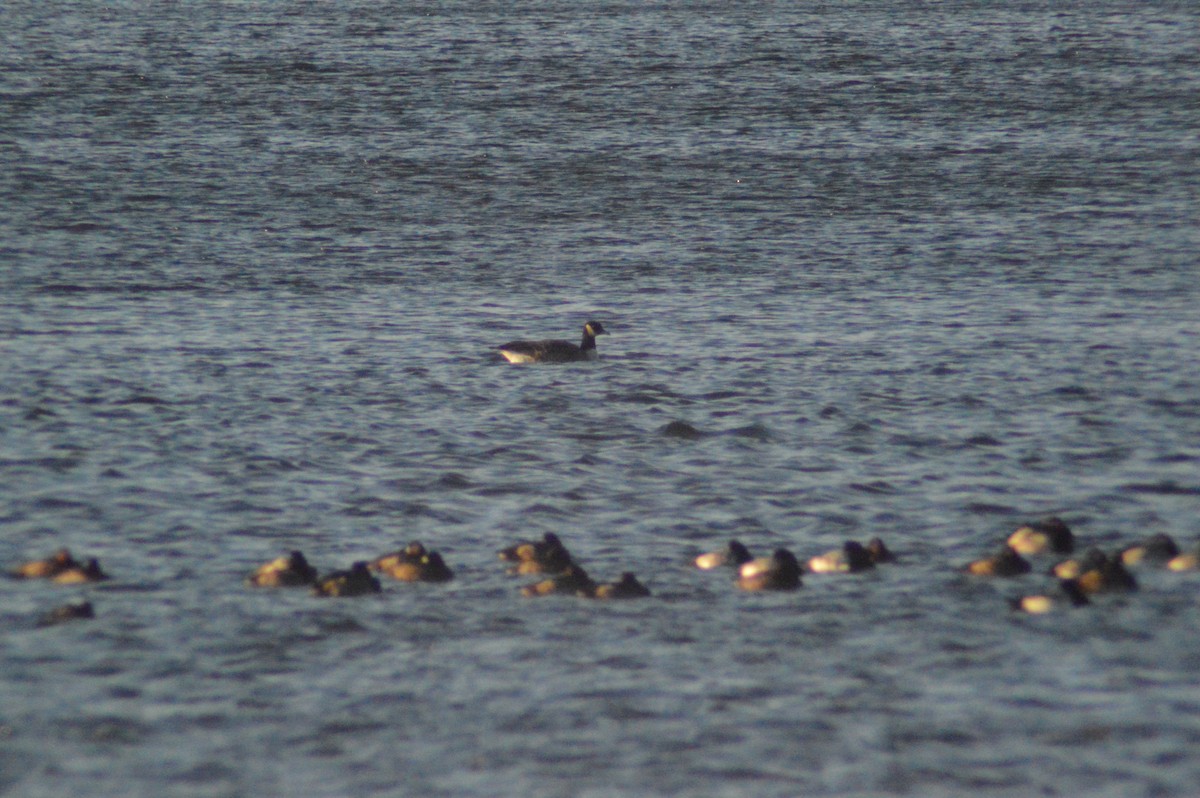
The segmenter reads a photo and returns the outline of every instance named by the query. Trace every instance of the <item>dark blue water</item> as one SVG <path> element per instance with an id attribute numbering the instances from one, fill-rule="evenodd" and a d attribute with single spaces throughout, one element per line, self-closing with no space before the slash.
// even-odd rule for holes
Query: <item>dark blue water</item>
<path id="1" fill-rule="evenodd" d="M 1198 576 L 1141 568 L 1139 592 L 1038 619 L 1011 614 L 1005 599 L 1048 586 L 1041 572 L 1000 583 L 967 581 L 955 568 L 994 547 L 1022 520 L 1058 513 L 1085 543 L 1112 549 L 1162 531 L 1191 547 L 1200 535 L 1200 274 L 1200 11 L 1184 3 L 575 4 L 6 2 L 0 9 L 0 563 L 6 568 L 63 546 L 98 559 L 114 579 L 92 587 L 0 580 L 0 792 L 17 796 L 466 795 L 1191 795 L 1200 772 L 1200 649 L 1196 641 Z M 296 547 L 327 571 L 416 538 L 441 551 L 458 575 L 449 585 L 385 583 L 381 596 L 335 600 L 243 586 L 250 569 Z M 852 538 L 882 537 L 903 561 L 864 577 L 808 575 L 797 594 L 748 595 L 686 563 L 736 534 L 758 552 L 785 545 L 805 559 Z M 634 570 L 656 595 L 630 604 L 522 598 L 494 550 L 553 530 L 600 580 Z M 589 317 L 608 327 L 595 364 L 509 367 L 491 349 L 516 337 L 574 337 Z M 96 619 L 38 629 L 44 611 L 88 597 Z"/>

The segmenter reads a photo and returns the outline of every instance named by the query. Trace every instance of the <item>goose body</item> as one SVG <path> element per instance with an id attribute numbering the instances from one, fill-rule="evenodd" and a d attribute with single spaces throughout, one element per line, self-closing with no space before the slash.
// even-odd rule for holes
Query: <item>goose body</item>
<path id="1" fill-rule="evenodd" d="M 412 541 L 403 548 L 380 556 L 368 563 L 368 568 L 373 571 L 380 572 L 387 572 L 404 565 L 421 564 L 423 560 L 428 558 L 429 553 L 425 546 L 419 541 Z"/>
<path id="2" fill-rule="evenodd" d="M 1076 607 L 1084 606 L 1090 603 L 1085 592 L 1076 581 L 1070 579 L 1060 580 L 1059 587 L 1062 595 L 1046 594 L 1029 595 L 1010 600 L 1010 605 L 1013 610 L 1030 614 L 1045 614 L 1065 605 Z"/>
<path id="3" fill-rule="evenodd" d="M 309 564 L 303 553 L 297 550 L 261 566 L 247 578 L 247 583 L 252 586 L 265 587 L 290 587 L 310 585 L 316 582 L 318 575 L 316 569 Z"/>
<path id="4" fill-rule="evenodd" d="M 43 615 L 37 622 L 37 626 L 44 627 L 81 619 L 91 619 L 95 617 L 93 605 L 87 601 L 76 604 L 69 604 L 58 607 Z"/>
<path id="5" fill-rule="evenodd" d="M 51 577 L 52 581 L 59 584 L 81 584 L 107 580 L 109 576 L 103 572 L 96 558 L 89 558 L 86 563 L 76 565 L 58 573 Z"/>
<path id="6" fill-rule="evenodd" d="M 897 558 L 884 543 L 879 537 L 874 537 L 867 542 L 865 548 L 874 564 L 891 563 L 896 562 Z"/>
<path id="7" fill-rule="evenodd" d="M 1011 577 L 1031 572 L 1032 566 L 1020 554 L 1006 544 L 1000 551 L 992 556 L 973 561 L 964 567 L 965 572 L 973 575 L 981 576 Z"/>
<path id="8" fill-rule="evenodd" d="M 705 570 L 710 570 L 724 566 L 731 566 L 737 568 L 754 559 L 745 545 L 736 539 L 731 539 L 725 549 L 708 552 L 697 557 L 693 562 L 696 567 Z"/>
<path id="9" fill-rule="evenodd" d="M 1108 561 L 1108 555 L 1100 549 L 1093 547 L 1084 552 L 1082 556 L 1065 560 L 1058 563 L 1051 568 L 1050 574 L 1064 580 L 1075 579 L 1084 573 L 1104 567 Z"/>
<path id="10" fill-rule="evenodd" d="M 1187 571 L 1196 570 L 1200 565 L 1200 546 L 1192 550 L 1182 553 L 1169 560 L 1167 564 L 1168 569 L 1174 571 Z"/>
<path id="11" fill-rule="evenodd" d="M 779 548 L 770 556 L 749 561 L 740 567 L 739 578 L 736 583 L 737 587 L 746 591 L 783 590 L 794 590 L 801 586 L 801 570 L 799 562 L 788 549 Z"/>
<path id="12" fill-rule="evenodd" d="M 528 597 L 536 597 L 557 594 L 566 594 L 588 596 L 594 595 L 596 585 L 581 567 L 572 563 L 563 572 L 552 578 L 521 588 L 521 595 Z"/>
<path id="13" fill-rule="evenodd" d="M 1180 554 L 1178 546 L 1172 537 L 1164 533 L 1157 533 L 1147 538 L 1139 544 L 1125 549 L 1120 553 L 1120 558 L 1123 564 L 1132 566 L 1142 564 L 1157 564 L 1164 565 L 1172 559 Z"/>
<path id="14" fill-rule="evenodd" d="M 383 573 L 397 580 L 409 582 L 445 582 L 453 579 L 453 573 L 446 564 L 439 552 L 434 551 L 422 556 L 418 561 L 401 561 L 389 567 L 381 569 Z"/>
<path id="15" fill-rule="evenodd" d="M 557 574 L 566 570 L 572 563 L 571 555 L 558 537 L 553 532 L 547 532 L 542 541 L 524 541 L 498 551 L 500 559 L 514 564 L 509 569 L 509 573 L 526 575 L 531 574 Z"/>
<path id="16" fill-rule="evenodd" d="M 597 357 L 595 337 L 607 332 L 598 321 L 589 321 L 584 325 L 581 343 L 577 345 L 565 340 L 558 339 L 538 340 L 517 340 L 509 342 L 498 347 L 499 352 L 511 363 L 557 363 L 587 361 Z"/>
<path id="17" fill-rule="evenodd" d="M 50 579 L 70 569 L 80 567 L 79 563 L 73 558 L 68 549 L 62 548 L 45 558 L 24 563 L 11 572 L 16 578 L 46 578 Z"/>
<path id="18" fill-rule="evenodd" d="M 592 597 L 600 599 L 621 599 L 647 597 L 651 595 L 650 591 L 630 572 L 624 572 L 620 580 L 615 582 L 596 586 Z"/>
<path id="19" fill-rule="evenodd" d="M 1070 529 L 1060 518 L 1050 517 L 1038 521 L 1022 525 L 1008 537 L 1007 542 L 1012 549 L 1023 555 L 1035 555 L 1049 552 L 1060 553 L 1071 553 L 1074 549 L 1074 536 Z"/>
<path id="20" fill-rule="evenodd" d="M 836 549 L 819 556 L 811 558 L 808 563 L 808 569 L 814 573 L 852 573 L 874 568 L 875 562 L 869 550 L 856 541 L 846 541 L 842 548 Z"/>
<path id="21" fill-rule="evenodd" d="M 367 562 L 361 561 L 353 564 L 349 571 L 335 571 L 319 579 L 312 588 L 313 595 L 338 597 L 347 596 L 354 596 L 381 592 L 381 584 L 370 572 Z"/>
<path id="22" fill-rule="evenodd" d="M 1081 591 L 1086 594 L 1136 591 L 1138 587 L 1136 580 L 1126 568 L 1119 555 L 1108 558 L 1103 564 L 1082 573 L 1073 580 Z"/>

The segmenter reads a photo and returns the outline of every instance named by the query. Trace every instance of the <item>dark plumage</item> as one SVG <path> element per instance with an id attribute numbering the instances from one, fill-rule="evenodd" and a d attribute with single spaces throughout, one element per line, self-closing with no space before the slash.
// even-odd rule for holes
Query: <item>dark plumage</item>
<path id="1" fill-rule="evenodd" d="M 52 578 L 69 569 L 81 566 L 72 556 L 67 548 L 62 548 L 45 558 L 24 563 L 11 572 L 13 576 L 20 578 Z"/>
<path id="2" fill-rule="evenodd" d="M 1119 556 L 1108 557 L 1105 562 L 1080 574 L 1074 581 L 1082 592 L 1086 594 L 1113 592 L 1125 592 L 1137 590 L 1138 586 L 1133 576 L 1126 568 Z"/>
<path id="3" fill-rule="evenodd" d="M 1074 607 L 1086 606 L 1090 603 L 1085 593 L 1075 580 L 1065 579 L 1058 582 L 1062 595 L 1057 596 L 1046 594 L 1029 595 L 1010 600 L 1010 605 L 1013 610 L 1033 614 L 1043 614 L 1051 612 L 1066 603 Z"/>
<path id="4" fill-rule="evenodd" d="M 535 597 L 556 594 L 564 594 L 592 596 L 596 589 L 596 585 L 582 568 L 572 563 L 563 572 L 556 576 L 531 585 L 524 586 L 521 590 L 522 595 L 528 597 Z"/>
<path id="5" fill-rule="evenodd" d="M 1200 545 L 1192 550 L 1184 552 L 1174 557 L 1167 562 L 1167 569 L 1174 571 L 1187 571 L 1196 570 L 1200 565 Z"/>
<path id="6" fill-rule="evenodd" d="M 1151 564 L 1164 564 L 1180 554 L 1178 546 L 1172 537 L 1164 533 L 1157 533 L 1150 536 L 1140 543 L 1123 550 L 1120 555 L 1120 559 L 1126 565 Z"/>
<path id="7" fill-rule="evenodd" d="M 1061 579 L 1073 579 L 1088 571 L 1098 569 L 1105 565 L 1109 559 L 1107 554 L 1098 548 L 1092 547 L 1085 551 L 1082 556 L 1062 561 L 1052 566 L 1049 573 Z"/>
<path id="8" fill-rule="evenodd" d="M 499 559 L 516 564 L 509 569 L 510 573 L 523 574 L 535 574 L 540 573 L 553 574 L 562 572 L 572 564 L 571 555 L 558 537 L 553 532 L 547 532 L 541 541 L 523 541 L 498 551 Z"/>
<path id="9" fill-rule="evenodd" d="M 746 591 L 783 590 L 793 590 L 801 586 L 801 569 L 798 560 L 789 550 L 780 547 L 769 557 L 752 560 L 741 565 L 736 586 Z"/>
<path id="10" fill-rule="evenodd" d="M 309 564 L 303 553 L 297 550 L 261 566 L 246 579 L 249 585 L 261 587 L 290 587 L 310 585 L 316 581 L 318 575 L 316 569 Z"/>
<path id="11" fill-rule="evenodd" d="M 80 584 L 107 580 L 109 576 L 103 572 L 96 558 L 90 558 L 83 564 L 70 567 L 56 574 L 51 578 L 53 582 L 61 584 Z"/>
<path id="12" fill-rule="evenodd" d="M 95 615 L 93 605 L 89 602 L 85 601 L 77 604 L 67 604 L 56 608 L 45 614 L 38 619 L 37 626 L 42 627 L 55 625 L 73 620 L 88 619 L 93 619 Z"/>
<path id="13" fill-rule="evenodd" d="M 877 564 L 896 562 L 896 556 L 891 552 L 880 538 L 876 537 L 868 541 L 865 547 L 873 562 Z"/>
<path id="14" fill-rule="evenodd" d="M 403 548 L 387 554 L 382 555 L 368 563 L 368 568 L 373 571 L 385 572 L 403 564 L 419 564 L 429 553 L 423 544 L 419 541 L 412 541 Z"/>
<path id="15" fill-rule="evenodd" d="M 1064 554 L 1073 552 L 1075 542 L 1073 534 L 1067 525 L 1059 517 L 1049 517 L 1038 521 L 1022 525 L 1008 537 L 1007 542 L 1012 549 L 1023 555 L 1031 555 L 1051 552 Z"/>
<path id="16" fill-rule="evenodd" d="M 501 354 L 511 363 L 530 363 L 534 362 L 555 363 L 585 361 L 596 357 L 596 347 L 595 336 L 608 333 L 598 321 L 589 321 L 584 325 L 581 344 L 577 345 L 565 340 L 555 339 L 531 341 L 527 340 L 518 340 L 509 342 L 498 347 Z"/>
<path id="17" fill-rule="evenodd" d="M 846 572 L 857 572 L 874 568 L 875 562 L 869 550 L 857 542 L 851 540 L 844 543 L 842 547 L 810 559 L 808 563 L 809 570 L 815 573 Z"/>
<path id="18" fill-rule="evenodd" d="M 313 589 L 314 595 L 336 597 L 361 595 L 381 592 L 380 582 L 370 572 L 365 561 L 354 562 L 351 569 L 347 571 L 335 571 L 318 580 Z"/>
<path id="19" fill-rule="evenodd" d="M 648 588 L 638 581 L 632 572 L 624 572 L 620 580 L 615 582 L 596 586 L 592 597 L 600 599 L 620 599 L 644 597 L 649 597 L 651 594 Z"/>
<path id="20" fill-rule="evenodd" d="M 1006 577 L 1021 575 L 1031 571 L 1031 564 L 1009 546 L 1005 545 L 993 556 L 974 561 L 965 566 L 964 570 L 971 575 Z"/>
<path id="21" fill-rule="evenodd" d="M 704 570 L 709 570 L 724 566 L 738 567 L 754 558 L 745 545 L 736 539 L 731 539 L 724 549 L 706 553 L 699 556 L 694 560 L 694 566 Z"/>
<path id="22" fill-rule="evenodd" d="M 445 563 L 440 553 L 434 551 L 422 556 L 418 561 L 406 561 L 398 562 L 388 567 L 381 569 L 382 573 L 400 581 L 417 582 L 443 582 L 450 581 L 453 577 L 453 573 Z"/>

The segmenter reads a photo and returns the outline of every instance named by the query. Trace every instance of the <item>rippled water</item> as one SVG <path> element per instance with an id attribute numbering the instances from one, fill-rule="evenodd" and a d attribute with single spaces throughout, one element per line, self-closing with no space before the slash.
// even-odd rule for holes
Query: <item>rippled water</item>
<path id="1" fill-rule="evenodd" d="M 1198 11 L 1182 3 L 573 4 L 550 3 L 4 3 L 0 15 L 0 558 L 5 568 L 62 546 L 97 558 L 115 578 L 94 588 L 0 581 L 0 792 L 13 795 L 962 795 L 1192 795 L 1200 768 L 1197 576 L 1142 569 L 1138 594 L 1043 618 L 1014 617 L 1004 599 L 1047 586 L 1045 576 L 972 583 L 955 572 L 1026 519 L 1059 513 L 1085 542 L 1111 548 L 1160 531 L 1196 543 L 1200 452 Z M 448 586 L 387 583 L 380 597 L 335 600 L 242 586 L 250 569 L 295 547 L 327 571 L 419 538 L 443 553 L 458 576 Z M 795 595 L 739 594 L 728 575 L 690 571 L 687 559 L 736 535 L 761 552 L 785 545 L 803 557 L 878 534 L 903 560 L 862 578 L 810 575 Z M 494 550 L 555 531 L 598 579 L 633 570 L 656 595 L 629 604 L 522 598 Z M 515 337 L 575 337 L 587 318 L 604 321 L 598 363 L 558 367 L 509 367 L 491 349 Z M 38 629 L 43 612 L 88 597 L 97 619 Z"/>

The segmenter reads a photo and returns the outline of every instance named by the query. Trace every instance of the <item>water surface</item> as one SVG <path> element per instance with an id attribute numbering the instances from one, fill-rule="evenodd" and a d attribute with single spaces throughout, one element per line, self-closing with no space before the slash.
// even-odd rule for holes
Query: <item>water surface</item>
<path id="1" fill-rule="evenodd" d="M 63 546 L 99 558 L 113 580 L 91 588 L 0 582 L 0 790 L 13 795 L 962 795 L 1191 795 L 1198 775 L 1196 576 L 1140 569 L 1140 592 L 1041 619 L 1013 616 L 1005 599 L 1049 585 L 1040 573 L 999 584 L 967 581 L 955 568 L 994 547 L 1022 520 L 1058 513 L 1086 544 L 1114 548 L 1159 531 L 1195 545 L 1200 427 L 1197 12 L 1177 3 L 762 4 L 551 3 L 128 4 L 4 3 L 0 34 L 0 563 L 12 565 Z M 387 583 L 381 596 L 337 601 L 241 585 L 252 568 L 295 547 L 329 571 L 418 538 L 442 552 L 458 576 L 449 586 Z M 878 534 L 903 560 L 864 577 L 809 576 L 795 595 L 741 595 L 724 575 L 690 571 L 688 558 L 737 536 L 760 553 L 785 545 L 803 557 Z M 598 579 L 635 571 L 655 597 L 627 603 L 523 599 L 494 550 L 553 530 Z M 515 337 L 574 337 L 589 317 L 605 324 L 598 362 L 564 367 L 509 367 L 491 349 Z M 47 609 L 88 597 L 96 620 L 37 629 Z"/>

